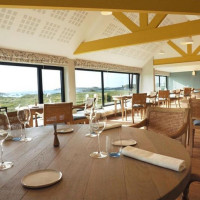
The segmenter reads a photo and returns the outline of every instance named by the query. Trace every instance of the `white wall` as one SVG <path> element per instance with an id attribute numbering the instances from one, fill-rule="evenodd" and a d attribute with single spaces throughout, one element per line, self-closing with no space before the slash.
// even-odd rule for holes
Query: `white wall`
<path id="1" fill-rule="evenodd" d="M 153 66 L 153 57 L 151 60 L 146 63 L 143 67 L 142 72 L 140 76 L 140 93 L 149 93 L 153 91 L 154 91 L 155 84 L 155 80 L 154 76 L 155 74 Z"/>
<path id="2" fill-rule="evenodd" d="M 74 105 L 76 101 L 76 93 L 75 76 L 75 67 L 74 62 L 73 60 L 69 60 L 68 65 L 69 66 L 64 67 L 64 74 L 65 84 L 64 82 L 65 86 L 65 98 L 66 102 L 73 102 Z"/>

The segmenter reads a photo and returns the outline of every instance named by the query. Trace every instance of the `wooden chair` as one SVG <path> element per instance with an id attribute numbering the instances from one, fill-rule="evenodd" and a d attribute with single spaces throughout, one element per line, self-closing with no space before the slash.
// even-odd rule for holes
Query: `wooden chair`
<path id="1" fill-rule="evenodd" d="M 190 135 L 189 133 L 190 137 L 189 141 L 190 151 L 190 155 L 192 155 L 193 148 L 194 144 L 194 139 L 195 129 L 200 129 L 200 99 L 191 99 L 189 100 L 190 114 L 190 127 L 189 125 Z"/>
<path id="2" fill-rule="evenodd" d="M 191 98 L 191 94 L 192 88 L 184 88 L 183 93 L 184 98 Z"/>
<path id="3" fill-rule="evenodd" d="M 175 102 L 176 108 L 178 103 L 179 109 L 181 106 L 180 105 L 180 101 L 181 97 L 180 96 L 181 90 L 179 89 L 177 89 L 172 91 L 169 93 L 173 93 L 171 94 L 175 96 L 170 96 L 170 106 L 172 102 Z"/>
<path id="4" fill-rule="evenodd" d="M 44 104 L 44 126 L 50 124 L 61 123 L 65 123 L 65 124 L 74 122 L 73 121 L 72 112 L 72 103 L 57 103 L 53 104 Z"/>
<path id="5" fill-rule="evenodd" d="M 157 92 L 150 92 L 150 93 L 147 97 L 147 99 L 150 101 L 147 103 L 147 107 L 149 105 L 150 106 L 154 106 L 155 107 L 157 103 L 156 98 L 157 100 Z"/>
<path id="6" fill-rule="evenodd" d="M 184 146 L 186 146 L 186 140 L 188 124 L 188 117 L 189 109 L 177 108 L 166 108 L 154 107 L 151 107 L 147 108 L 147 114 L 145 119 L 139 123 L 131 126 L 138 128 L 146 126 L 147 129 L 152 131 L 155 133 L 162 134 L 174 139 L 175 139 L 179 138 Z"/>
<path id="7" fill-rule="evenodd" d="M 7 112 L 7 114 L 11 127 L 11 129 L 17 129 L 15 127 L 21 126 L 21 128 L 24 128 L 24 124 L 22 124 L 19 120 L 17 116 L 17 111 L 12 111 L 14 112 Z M 31 127 L 27 124 L 26 127 L 27 128 Z"/>
<path id="8" fill-rule="evenodd" d="M 159 90 L 158 95 L 158 105 L 159 107 L 162 102 L 163 102 L 165 106 L 169 108 L 170 106 L 170 91 L 168 90 Z"/>
<path id="9" fill-rule="evenodd" d="M 87 98 L 85 103 L 84 104 L 76 105 L 73 106 L 73 109 L 77 109 L 79 111 L 75 113 L 73 113 L 73 124 L 89 124 L 89 120 L 87 118 L 84 113 L 84 109 L 92 108 L 94 105 L 95 107 L 96 97 L 93 98 Z"/>
<path id="10" fill-rule="evenodd" d="M 132 115 L 132 121 L 134 124 L 134 117 L 135 111 L 139 112 L 139 110 L 141 114 L 141 118 L 143 118 L 143 116 L 146 111 L 146 103 L 147 93 L 142 93 L 138 94 L 133 94 L 132 97 L 131 111 Z M 128 108 L 126 106 L 125 109 L 125 117 L 127 121 L 127 112 Z"/>

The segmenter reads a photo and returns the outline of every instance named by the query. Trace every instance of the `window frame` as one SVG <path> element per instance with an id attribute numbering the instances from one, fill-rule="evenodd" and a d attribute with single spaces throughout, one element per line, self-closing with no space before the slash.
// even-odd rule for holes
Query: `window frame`
<path id="1" fill-rule="evenodd" d="M 168 91 L 168 76 L 158 75 L 155 75 L 155 77 L 156 79 L 156 76 L 159 77 L 159 89 L 160 87 L 160 81 L 161 83 L 160 78 L 162 77 L 166 78 L 166 88 Z M 156 81 L 155 83 L 155 89 L 156 87 Z"/>
<path id="2" fill-rule="evenodd" d="M 20 63 L 16 63 L 4 62 L 0 62 L 0 65 L 5 65 L 9 67 L 9 66 L 22 67 L 27 67 L 36 68 L 37 70 L 37 78 L 38 96 L 38 103 L 43 104 L 43 93 L 42 76 L 42 69 L 57 70 L 61 71 L 60 72 L 60 76 L 61 92 L 61 102 L 65 102 L 65 94 L 64 77 L 64 67 L 62 67 L 58 66 L 58 67 L 47 65 L 30 64 Z"/>
<path id="3" fill-rule="evenodd" d="M 131 84 L 130 81 L 131 83 L 130 77 L 131 73 L 132 75 L 136 75 L 136 85 L 137 83 L 136 93 L 139 93 L 139 89 L 140 75 L 139 73 L 135 73 L 123 72 L 110 71 L 100 70 L 87 69 L 79 68 L 75 68 L 75 70 L 86 71 L 100 72 L 101 74 L 101 83 L 102 99 L 102 105 L 100 106 L 104 107 L 114 105 L 114 103 L 107 105 L 105 105 L 104 94 L 104 72 L 108 73 L 112 73 L 127 74 L 129 78 L 129 89 Z"/>

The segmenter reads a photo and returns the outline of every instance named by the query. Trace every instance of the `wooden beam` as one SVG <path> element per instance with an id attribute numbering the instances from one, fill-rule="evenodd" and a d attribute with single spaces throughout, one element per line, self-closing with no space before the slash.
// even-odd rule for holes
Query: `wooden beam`
<path id="1" fill-rule="evenodd" d="M 134 45 L 147 43 L 152 42 L 156 42 L 164 40 L 167 40 L 175 38 L 185 37 L 189 35 L 199 35 L 200 33 L 200 20 L 193 20 L 195 21 L 183 22 L 185 23 L 175 24 L 171 25 L 148 30 L 142 30 L 134 33 L 126 34 L 109 38 L 101 39 L 93 41 L 85 42 L 81 44 L 80 45 L 74 53 L 74 54 L 78 54 L 91 52 L 120 47 Z"/>
<path id="2" fill-rule="evenodd" d="M 156 28 L 160 25 L 167 15 L 168 14 L 156 14 L 149 24 L 148 27 L 149 28 Z"/>
<path id="3" fill-rule="evenodd" d="M 193 14 L 200 15 L 200 0 L 162 0 L 161 4 L 158 0 L 108 0 L 55 0 L 57 1 L 51 0 L 0 0 L 0 7 L 5 7 L 9 8 L 13 7 L 20 8 L 26 8 L 49 9 L 62 9 L 85 10 L 96 10 L 100 11 L 104 10 L 109 11 L 116 11 L 123 12 L 121 11 L 140 12 L 166 13 L 166 14 L 170 13 L 185 14 Z"/>
<path id="4" fill-rule="evenodd" d="M 174 50 L 180 54 L 180 55 L 185 56 L 187 55 L 183 50 L 170 40 L 169 39 L 168 43 Z"/>
<path id="5" fill-rule="evenodd" d="M 154 65 L 162 65 L 169 64 L 182 63 L 191 62 L 200 61 L 200 55 L 187 55 L 189 56 L 181 57 L 168 58 L 162 59 L 155 59 L 153 62 Z"/>
<path id="6" fill-rule="evenodd" d="M 142 28 L 142 29 L 147 27 L 148 25 L 148 13 L 141 13 L 139 14 L 140 28 Z"/>
<path id="7" fill-rule="evenodd" d="M 193 55 L 197 55 L 200 51 L 200 46 L 198 46 L 193 53 Z"/>
<path id="8" fill-rule="evenodd" d="M 114 16 L 123 24 L 131 31 L 134 32 L 134 31 L 138 31 L 139 29 L 139 27 L 131 20 L 125 15 L 123 13 L 119 12 L 113 12 L 113 16 Z"/>
<path id="9" fill-rule="evenodd" d="M 188 55 L 192 54 L 192 44 L 187 44 L 187 53 Z"/>

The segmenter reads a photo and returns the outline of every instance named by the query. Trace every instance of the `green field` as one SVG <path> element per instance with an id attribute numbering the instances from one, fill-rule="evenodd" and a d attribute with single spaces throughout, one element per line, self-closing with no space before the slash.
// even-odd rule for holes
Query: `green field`
<path id="1" fill-rule="evenodd" d="M 0 97 L 0 107 L 8 107 L 8 111 L 14 111 L 15 109 L 19 104 L 24 105 L 34 105 L 38 98 L 37 95 L 23 95 L 25 96 L 17 97 Z M 87 95 L 88 93 L 89 97 L 93 97 L 95 93 L 96 94 L 98 95 L 98 101 L 97 106 L 100 107 L 102 106 L 102 96 L 101 92 L 89 91 L 91 92 L 85 92 L 77 93 L 76 96 L 76 104 L 81 104 L 85 102 L 86 95 Z M 105 104 L 110 104 L 113 102 L 112 97 L 112 96 L 117 95 L 125 95 L 129 94 L 129 91 L 127 90 L 109 90 L 104 92 Z M 61 102 L 61 96 L 58 92 L 57 94 L 53 94 L 48 97 L 46 96 L 48 95 L 44 95 L 44 103 L 49 103 L 51 99 L 51 102 Z"/>

